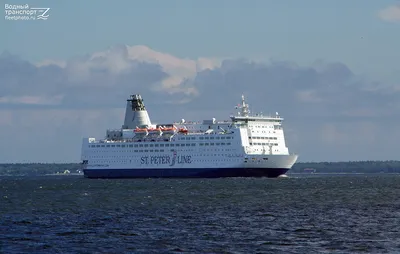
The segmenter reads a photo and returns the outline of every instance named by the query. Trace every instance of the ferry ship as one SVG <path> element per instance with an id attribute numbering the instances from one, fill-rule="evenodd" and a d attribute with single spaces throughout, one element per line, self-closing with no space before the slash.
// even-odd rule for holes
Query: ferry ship
<path id="1" fill-rule="evenodd" d="M 183 120 L 176 122 L 161 124 L 152 124 L 141 95 L 136 94 L 127 99 L 124 124 L 121 129 L 110 129 L 106 131 L 106 137 L 99 140 L 92 138 L 84 138 L 82 145 L 82 163 L 84 176 L 88 178 L 162 178 L 201 177 L 205 178 L 226 177 L 277 177 L 287 172 L 297 160 L 298 155 L 289 153 L 285 140 L 282 124 L 283 118 L 278 114 L 267 116 L 260 114 L 250 114 L 249 106 L 242 95 L 241 104 L 236 105 L 237 113 L 230 116 L 230 120 L 218 121 L 214 118 L 199 122 Z"/>

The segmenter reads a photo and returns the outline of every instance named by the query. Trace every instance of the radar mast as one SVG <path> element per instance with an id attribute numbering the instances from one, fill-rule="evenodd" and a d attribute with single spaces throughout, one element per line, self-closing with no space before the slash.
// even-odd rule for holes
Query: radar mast
<path id="1" fill-rule="evenodd" d="M 250 112 L 249 107 L 249 106 L 250 105 L 246 104 L 244 95 L 241 96 L 242 100 L 242 103 L 235 107 L 237 109 L 241 109 L 241 111 L 237 112 L 238 114 L 238 116 L 248 117 Z"/>

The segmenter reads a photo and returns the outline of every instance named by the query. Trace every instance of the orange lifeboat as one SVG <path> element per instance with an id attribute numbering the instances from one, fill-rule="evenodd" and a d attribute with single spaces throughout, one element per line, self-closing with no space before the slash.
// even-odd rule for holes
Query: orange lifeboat
<path id="1" fill-rule="evenodd" d="M 159 128 L 152 128 L 148 130 L 150 131 L 148 132 L 153 131 L 161 131 L 161 129 Z"/>
<path id="2" fill-rule="evenodd" d="M 158 134 L 158 135 L 162 133 L 162 129 L 160 128 L 152 128 L 148 130 L 149 134 Z"/>
<path id="3" fill-rule="evenodd" d="M 175 133 L 177 130 L 178 129 L 174 126 L 169 126 L 167 127 L 160 127 L 163 133 L 163 134 L 167 135 L 171 135 L 175 134 Z"/>
<path id="4" fill-rule="evenodd" d="M 143 133 L 147 132 L 147 129 L 145 128 L 137 128 L 133 131 L 136 133 Z"/>
<path id="5" fill-rule="evenodd" d="M 179 133 L 187 134 L 188 132 L 188 130 L 184 128 L 180 128 L 179 131 Z"/>
<path id="6" fill-rule="evenodd" d="M 175 132 L 177 130 L 175 126 L 170 126 L 172 127 L 160 127 L 163 132 Z"/>

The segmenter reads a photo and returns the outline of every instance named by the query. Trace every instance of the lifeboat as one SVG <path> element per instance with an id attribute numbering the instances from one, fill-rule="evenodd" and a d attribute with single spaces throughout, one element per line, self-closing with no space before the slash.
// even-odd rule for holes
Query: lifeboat
<path id="1" fill-rule="evenodd" d="M 173 131 L 177 129 L 174 127 L 165 127 L 161 129 L 164 131 Z"/>
<path id="2" fill-rule="evenodd" d="M 134 130 L 135 136 L 136 137 L 143 137 L 148 135 L 148 130 L 145 128 L 137 128 Z"/>
<path id="3" fill-rule="evenodd" d="M 172 135 L 176 133 L 177 129 L 175 126 L 171 126 L 173 127 L 161 127 L 162 132 L 165 134 L 167 134 Z"/>
<path id="4" fill-rule="evenodd" d="M 133 131 L 136 133 L 146 133 L 147 131 L 147 129 L 145 128 L 137 128 Z"/>
<path id="5" fill-rule="evenodd" d="M 184 128 L 180 128 L 179 131 L 179 133 L 187 134 L 188 132 L 188 130 Z"/>
<path id="6" fill-rule="evenodd" d="M 162 129 L 160 128 L 152 128 L 148 130 L 150 136 L 151 135 L 161 135 L 162 133 Z"/>

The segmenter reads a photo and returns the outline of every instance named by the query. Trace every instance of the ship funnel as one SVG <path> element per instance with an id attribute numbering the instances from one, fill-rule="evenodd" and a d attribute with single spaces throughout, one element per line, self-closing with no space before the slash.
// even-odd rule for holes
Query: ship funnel
<path id="1" fill-rule="evenodd" d="M 143 101 L 143 100 L 139 94 L 135 94 L 137 95 L 131 95 L 129 99 L 127 101 L 124 124 L 122 127 L 124 129 L 134 129 L 137 127 L 143 127 L 150 126 L 151 122 Z"/>

